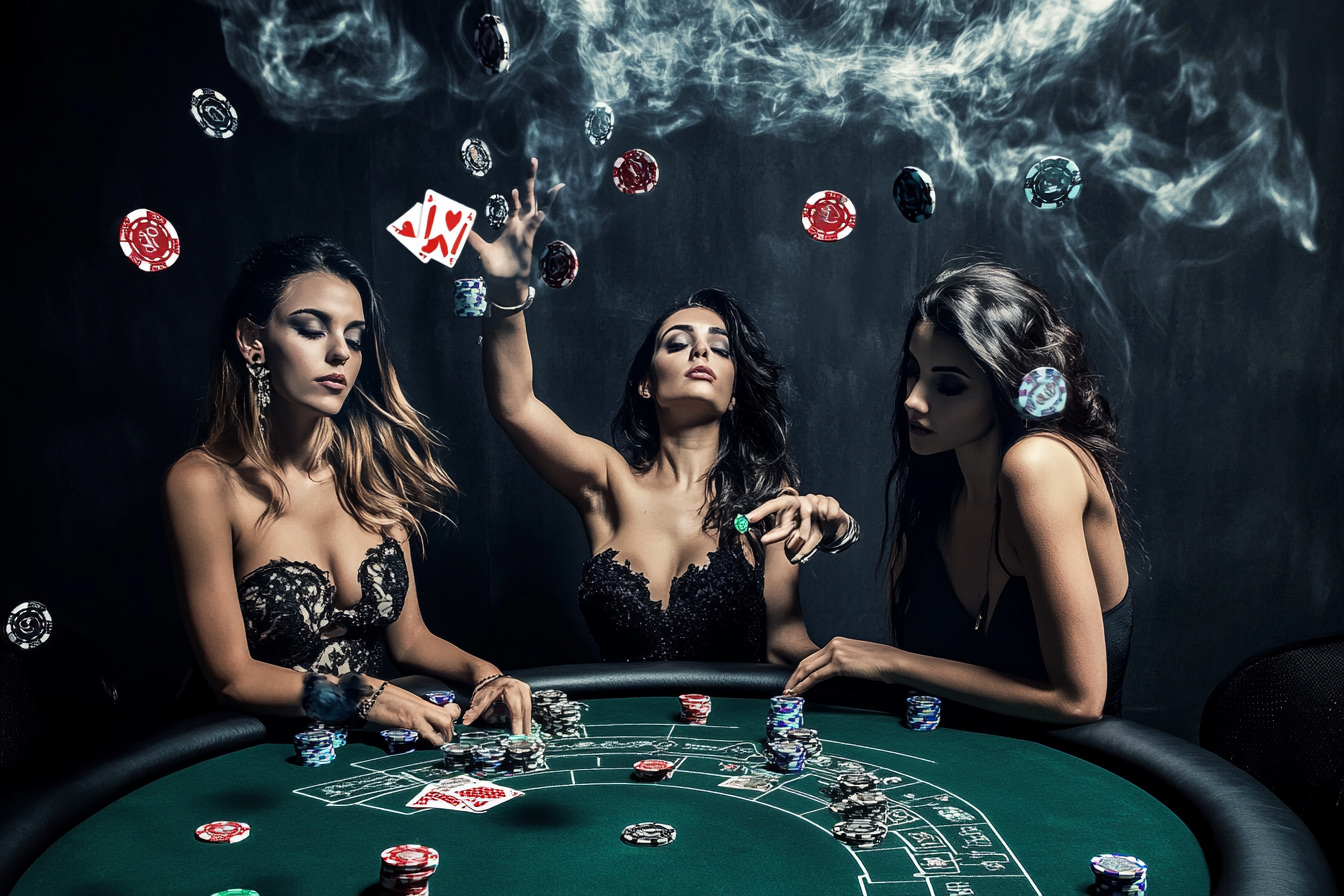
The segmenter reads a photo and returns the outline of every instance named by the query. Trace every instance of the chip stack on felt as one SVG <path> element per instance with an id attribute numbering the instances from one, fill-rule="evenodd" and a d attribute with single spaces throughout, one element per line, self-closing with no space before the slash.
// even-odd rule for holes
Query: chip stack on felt
<path id="1" fill-rule="evenodd" d="M 416 844 L 406 844 L 388 848 L 381 853 L 380 887 L 384 896 L 429 896 L 429 879 L 437 869 L 439 854 L 433 848 Z"/>

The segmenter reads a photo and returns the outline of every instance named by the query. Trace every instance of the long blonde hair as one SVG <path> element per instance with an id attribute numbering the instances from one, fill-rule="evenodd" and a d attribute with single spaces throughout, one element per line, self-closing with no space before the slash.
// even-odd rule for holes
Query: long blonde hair
<path id="1" fill-rule="evenodd" d="M 426 512 L 442 516 L 442 501 L 456 492 L 456 486 L 434 456 L 441 443 L 404 396 L 386 350 L 380 300 L 362 267 L 339 243 L 322 237 L 294 236 L 258 248 L 247 260 L 227 299 L 220 335 L 220 348 L 210 375 L 201 449 L 217 460 L 234 465 L 248 458 L 260 468 L 271 498 L 258 522 L 281 515 L 289 498 L 257 405 L 257 385 L 236 345 L 236 325 L 244 317 L 263 326 L 295 278 L 311 273 L 328 273 L 354 285 L 361 297 L 366 324 L 363 341 L 365 363 L 340 414 L 321 421 L 311 468 L 329 463 L 336 478 L 338 497 L 343 507 L 367 530 L 378 532 L 398 524 L 424 538 L 420 517 Z"/>

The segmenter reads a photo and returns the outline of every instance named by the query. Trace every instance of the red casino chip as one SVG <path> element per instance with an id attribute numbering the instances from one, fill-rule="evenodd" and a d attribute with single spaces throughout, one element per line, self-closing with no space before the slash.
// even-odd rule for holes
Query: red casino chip
<path id="1" fill-rule="evenodd" d="M 404 844 L 386 849 L 380 854 L 383 870 L 395 873 L 410 873 L 436 868 L 439 861 L 439 854 L 435 849 L 417 844 Z"/>
<path id="2" fill-rule="evenodd" d="M 802 223 L 808 233 L 814 240 L 826 242 L 839 240 L 849 235 L 856 225 L 856 209 L 851 200 L 843 194 L 835 191 L 821 191 L 814 194 L 807 200 L 802 213 Z"/>
<path id="3" fill-rule="evenodd" d="M 131 262 L 144 271 L 159 271 L 170 267 L 180 255 L 180 241 L 173 225 L 164 216 L 143 208 L 132 211 L 122 221 L 119 232 L 119 240 L 123 252 Z"/>
<path id="4" fill-rule="evenodd" d="M 195 832 L 196 838 L 202 842 L 217 843 L 238 843 L 250 836 L 250 826 L 244 822 L 224 821 L 215 821 L 199 826 Z"/>
<path id="5" fill-rule="evenodd" d="M 553 241 L 547 245 L 540 262 L 540 270 L 543 281 L 551 288 L 561 289 L 573 284 L 579 269 L 578 256 L 572 247 L 561 241 Z"/>
<path id="6" fill-rule="evenodd" d="M 635 762 L 633 766 L 636 771 L 647 774 L 660 774 L 668 772 L 674 767 L 674 763 L 670 761 L 658 759 L 646 759 Z"/>
<path id="7" fill-rule="evenodd" d="M 659 171 L 658 164 L 652 155 L 641 149 L 633 149 L 624 153 L 613 165 L 612 174 L 614 183 L 621 192 L 630 195 L 650 192 L 658 183 Z"/>

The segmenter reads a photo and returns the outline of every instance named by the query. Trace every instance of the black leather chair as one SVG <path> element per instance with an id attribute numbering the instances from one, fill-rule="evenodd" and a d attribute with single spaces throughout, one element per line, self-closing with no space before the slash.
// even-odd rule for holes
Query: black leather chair
<path id="1" fill-rule="evenodd" d="M 1250 774 L 1289 806 L 1307 825 L 1332 863 L 1337 880 L 1344 881 L 1344 631 L 1266 651 L 1242 663 L 1215 689 L 1205 705 L 1200 726 L 1200 745 Z"/>

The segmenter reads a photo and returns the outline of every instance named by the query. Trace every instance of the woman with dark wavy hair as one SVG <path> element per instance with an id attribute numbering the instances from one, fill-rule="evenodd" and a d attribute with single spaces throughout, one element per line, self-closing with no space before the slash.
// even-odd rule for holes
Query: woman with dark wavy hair
<path id="1" fill-rule="evenodd" d="M 299 235 L 262 247 L 247 260 L 228 298 L 209 386 L 204 443 L 177 460 L 165 479 L 164 506 L 186 628 L 205 678 L 223 704 L 270 715 L 302 715 L 320 681 L 366 696 L 351 705 L 358 723 L 414 729 L 435 744 L 450 738 L 454 721 L 471 722 L 497 700 L 507 704 L 516 734 L 530 730 L 530 693 L 527 686 L 430 632 L 421 618 L 407 543 L 412 531 L 422 536 L 421 514 L 440 512 L 440 502 L 456 488 L 433 454 L 438 442 L 403 394 L 386 350 L 380 300 L 358 262 L 333 240 Z M 401 668 L 475 685 L 472 709 L 435 705 L 387 681 L 394 673 L 390 660 Z"/>
<path id="2" fill-rule="evenodd" d="M 529 280 L 533 236 L 544 215 L 534 198 L 535 158 L 522 203 L 514 190 L 514 214 L 495 243 L 470 235 L 487 275 L 493 311 L 483 324 L 484 378 L 491 412 L 529 463 L 579 510 L 593 554 L 583 565 L 578 601 L 605 660 L 699 660 L 796 662 L 816 649 L 806 632 L 799 605 L 797 565 L 814 551 L 852 542 L 858 529 L 833 498 L 797 494 L 798 473 L 786 449 L 786 417 L 778 393 L 780 374 L 754 321 L 726 291 L 703 289 L 659 315 L 634 357 L 611 433 L 617 447 L 574 433 L 533 391 L 532 363 L 522 311 L 530 302 Z"/>
<path id="3" fill-rule="evenodd" d="M 1046 722 L 1078 722 L 1118 713 L 1132 622 L 1125 544 L 1124 485 L 1119 475 L 1115 422 L 1085 359 L 1080 334 L 1061 319 L 1044 293 L 1020 273 L 997 263 L 979 262 L 947 269 L 916 297 L 901 353 L 899 389 L 892 419 L 894 461 L 887 478 L 889 558 L 887 568 L 894 646 L 838 638 L 799 665 L 788 685 L 797 694 L 836 674 L 882 680 L 1006 715 Z M 1019 413 L 1019 385 L 1028 372 L 1050 367 L 1064 375 L 1067 397 L 1061 414 L 1041 419 Z"/>

